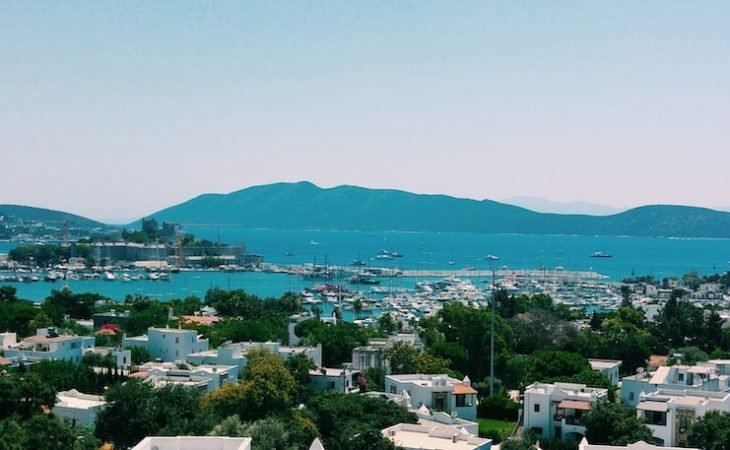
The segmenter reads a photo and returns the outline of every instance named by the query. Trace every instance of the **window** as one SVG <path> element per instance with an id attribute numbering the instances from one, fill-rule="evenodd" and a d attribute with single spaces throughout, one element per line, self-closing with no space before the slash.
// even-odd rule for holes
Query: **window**
<path id="1" fill-rule="evenodd" d="M 666 426 L 666 412 L 654 411 L 644 411 L 645 423 L 649 425 L 655 425 Z"/>
<path id="2" fill-rule="evenodd" d="M 540 411 L 540 404 L 534 404 L 533 411 L 537 413 L 541 412 Z"/>
<path id="3" fill-rule="evenodd" d="M 175 339 L 175 343 L 178 344 L 179 342 L 179 337 L 176 337 Z"/>
<path id="4" fill-rule="evenodd" d="M 543 433 L 542 427 L 532 427 L 531 430 L 534 433 L 538 435 L 542 435 Z"/>
<path id="5" fill-rule="evenodd" d="M 684 380 L 684 375 L 683 373 L 679 373 L 678 376 L 678 380 L 679 382 L 683 382 Z"/>
<path id="6" fill-rule="evenodd" d="M 630 392 L 629 395 L 629 401 L 634 401 L 635 399 L 635 394 L 634 392 Z"/>
<path id="7" fill-rule="evenodd" d="M 466 405 L 466 395 L 464 394 L 457 394 L 456 397 L 456 407 L 465 407 Z"/>

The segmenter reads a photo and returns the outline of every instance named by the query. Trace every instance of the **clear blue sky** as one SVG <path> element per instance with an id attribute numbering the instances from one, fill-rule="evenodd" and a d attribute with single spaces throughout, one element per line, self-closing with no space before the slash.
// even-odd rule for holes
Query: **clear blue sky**
<path id="1" fill-rule="evenodd" d="M 206 192 L 230 192 L 250 185 L 307 179 L 325 187 L 348 184 L 489 199 L 528 195 L 560 201 L 580 200 L 623 206 L 658 203 L 728 206 L 730 197 L 730 1 L 614 1 L 380 1 L 350 2 L 138 1 L 19 2 L 0 1 L 0 202 L 50 207 L 98 218 L 135 218 Z"/>

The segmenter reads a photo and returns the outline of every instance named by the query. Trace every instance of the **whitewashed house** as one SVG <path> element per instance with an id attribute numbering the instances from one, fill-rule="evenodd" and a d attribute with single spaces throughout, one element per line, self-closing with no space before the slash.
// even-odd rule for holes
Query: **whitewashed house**
<path id="1" fill-rule="evenodd" d="M 406 450 L 490 450 L 492 443 L 491 439 L 478 437 L 469 433 L 458 427 L 452 426 L 445 426 L 435 427 L 418 424 L 411 424 L 401 423 L 381 430 L 383 435 L 397 446 Z"/>
<path id="2" fill-rule="evenodd" d="M 678 365 L 660 367 L 654 372 L 642 372 L 622 378 L 621 401 L 627 407 L 636 407 L 640 400 L 640 394 L 654 392 L 660 389 L 689 390 L 720 392 L 728 389 L 730 377 L 724 373 L 720 373 L 720 370 L 727 371 L 728 365 L 721 360 L 716 360 L 717 365 L 708 362 L 701 365 L 689 366 Z"/>
<path id="3" fill-rule="evenodd" d="M 658 445 L 677 446 L 687 446 L 689 430 L 697 418 L 702 417 L 709 411 L 714 410 L 725 412 L 730 412 L 730 393 L 695 390 L 679 390 L 659 389 L 659 390 L 642 395 L 636 408 L 638 417 L 643 419 L 652 432 L 653 438 Z"/>
<path id="4" fill-rule="evenodd" d="M 533 432 L 539 436 L 567 440 L 577 440 L 583 437 L 585 433 L 585 427 L 582 422 L 582 416 L 589 411 L 595 402 L 607 400 L 608 390 L 603 388 L 593 388 L 582 384 L 566 383 L 535 383 L 526 387 L 524 394 L 523 409 L 524 430 Z"/>
<path id="5" fill-rule="evenodd" d="M 424 406 L 433 411 L 444 411 L 455 416 L 470 420 L 476 420 L 477 400 L 477 391 L 471 387 L 471 382 L 467 376 L 462 381 L 443 374 L 401 374 L 397 375 L 386 375 L 385 380 L 385 393 L 398 394 L 406 391 L 410 397 L 411 404 L 416 408 Z"/>
<path id="6" fill-rule="evenodd" d="M 30 363 L 42 360 L 63 360 L 75 363 L 80 363 L 85 352 L 93 349 L 96 339 L 92 336 L 74 336 L 58 335 L 54 328 L 42 328 L 37 330 L 36 335 L 27 337 L 16 343 L 4 349 L 5 357 L 10 360 L 24 361 Z"/>
<path id="7" fill-rule="evenodd" d="M 61 391 L 56 394 L 56 402 L 52 409 L 54 415 L 73 426 L 82 425 L 92 425 L 95 423 L 97 414 L 106 407 L 106 403 L 100 395 L 84 394 L 73 389 L 68 391 Z"/>
<path id="8" fill-rule="evenodd" d="M 251 438 L 247 437 L 243 438 L 236 437 L 206 436 L 187 436 L 165 437 L 154 436 L 145 438 L 132 448 L 132 450 L 251 450 Z"/>
<path id="9" fill-rule="evenodd" d="M 208 350 L 209 344 L 209 340 L 198 336 L 197 331 L 193 330 L 150 327 L 146 335 L 134 337 L 123 337 L 122 347 L 138 346 L 146 349 L 153 358 L 167 362 L 180 361 L 185 360 L 188 354 L 197 353 Z"/>
<path id="10" fill-rule="evenodd" d="M 579 442 L 578 450 L 700 450 L 698 449 L 681 447 L 667 447 L 650 444 L 643 441 L 639 441 L 625 445 L 615 446 L 611 445 L 589 444 L 585 437 Z"/>

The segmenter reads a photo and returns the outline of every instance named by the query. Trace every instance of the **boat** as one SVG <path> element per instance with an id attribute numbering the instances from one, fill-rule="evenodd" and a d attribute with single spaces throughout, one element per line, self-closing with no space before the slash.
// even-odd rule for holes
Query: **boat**
<path id="1" fill-rule="evenodd" d="M 290 257 L 295 256 L 295 254 L 294 253 L 290 251 L 286 251 L 284 254 L 285 256 Z"/>
<path id="2" fill-rule="evenodd" d="M 399 252 L 391 252 L 390 255 L 391 256 L 395 258 L 400 258 L 404 256 Z"/>
<path id="3" fill-rule="evenodd" d="M 378 285 L 380 281 L 371 275 L 363 274 L 352 275 L 349 279 L 348 277 L 348 282 L 352 284 Z"/>
<path id="4" fill-rule="evenodd" d="M 366 266 L 367 264 L 368 263 L 360 259 L 356 259 L 351 262 L 352 267 L 353 266 Z"/>
<path id="5" fill-rule="evenodd" d="M 612 256 L 611 254 L 601 251 L 596 251 L 591 254 L 590 257 L 595 258 L 611 258 Z"/>
<path id="6" fill-rule="evenodd" d="M 491 261 L 499 260 L 500 258 L 497 256 L 490 254 L 486 256 L 486 260 Z"/>
<path id="7" fill-rule="evenodd" d="M 115 281 L 117 277 L 116 276 L 113 272 L 109 271 L 105 271 L 102 276 L 103 281 Z"/>

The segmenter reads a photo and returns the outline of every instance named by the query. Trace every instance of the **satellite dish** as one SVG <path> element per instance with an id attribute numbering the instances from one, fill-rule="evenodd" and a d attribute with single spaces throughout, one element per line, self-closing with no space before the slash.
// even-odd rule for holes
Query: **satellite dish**
<path id="1" fill-rule="evenodd" d="M 451 413 L 451 417 L 453 418 L 456 418 L 458 415 L 456 411 L 454 411 Z"/>
<path id="2" fill-rule="evenodd" d="M 639 374 L 643 373 L 645 369 L 643 367 L 639 367 L 636 369 L 636 373 Z"/>

